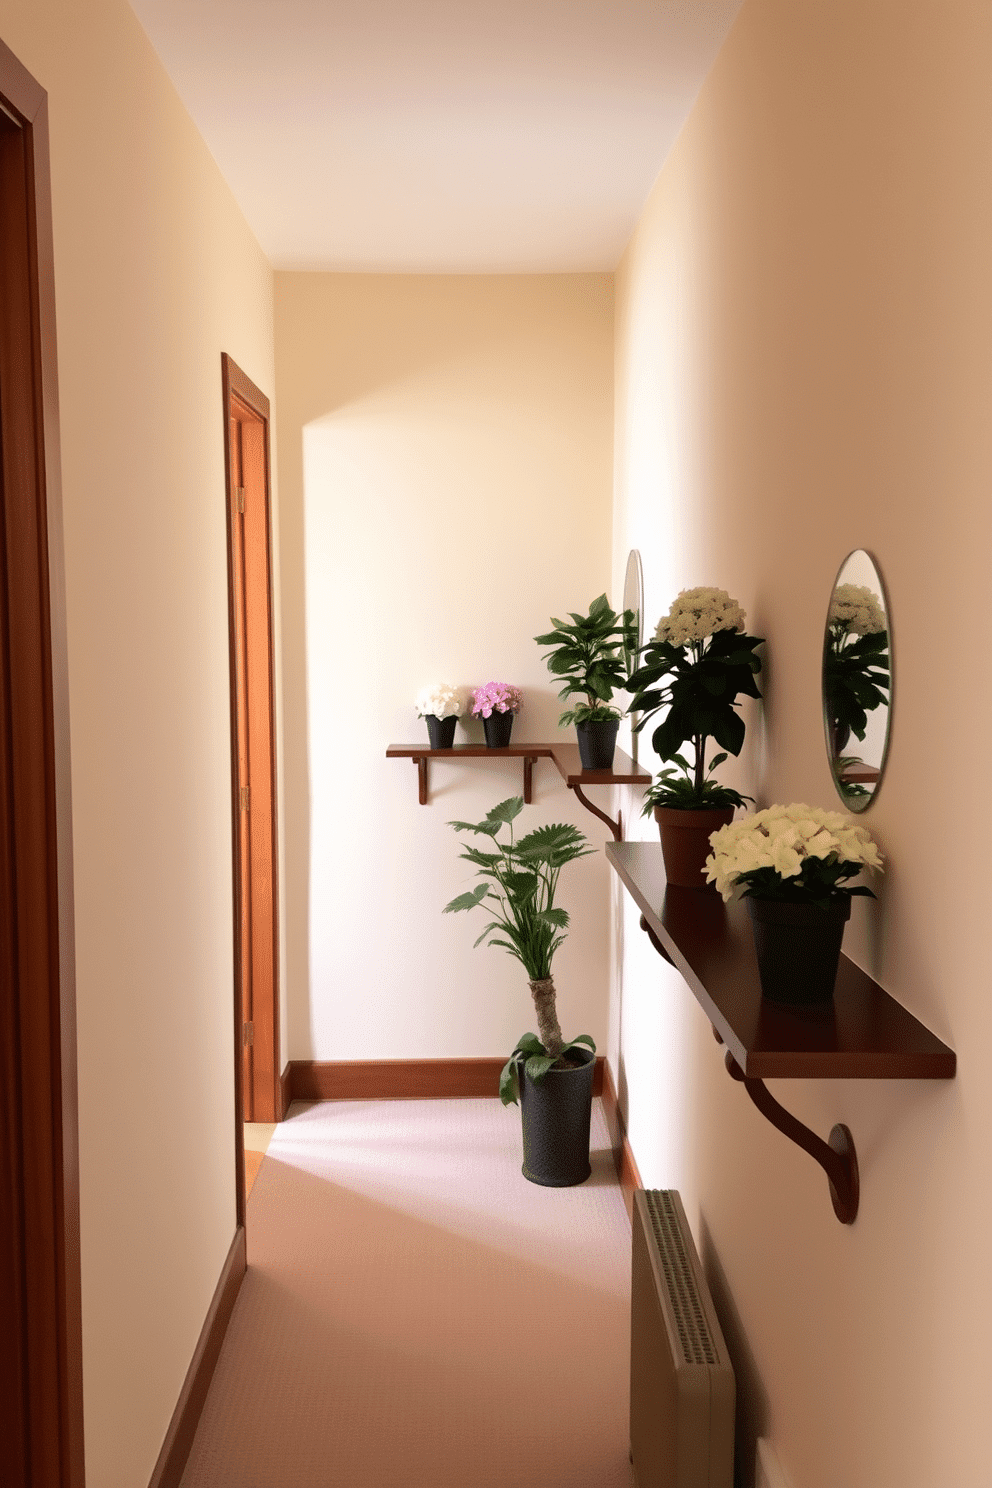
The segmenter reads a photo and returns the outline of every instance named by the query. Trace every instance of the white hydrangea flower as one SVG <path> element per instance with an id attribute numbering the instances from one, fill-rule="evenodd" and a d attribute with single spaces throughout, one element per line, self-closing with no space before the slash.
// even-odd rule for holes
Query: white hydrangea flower
<path id="1" fill-rule="evenodd" d="M 467 701 L 466 689 L 442 682 L 432 684 L 421 689 L 416 696 L 415 707 L 418 717 L 432 715 L 438 718 L 460 716 L 464 711 Z"/>
<path id="2" fill-rule="evenodd" d="M 783 879 L 801 874 L 804 859 L 810 857 L 826 858 L 835 853 L 839 861 L 879 870 L 883 867 L 882 855 L 866 829 L 839 812 L 808 806 L 804 802 L 776 805 L 745 816 L 714 832 L 710 838 L 712 851 L 706 862 L 706 879 L 714 883 L 726 902 L 730 898 L 740 876 L 759 868 L 773 867 Z"/>
<path id="3" fill-rule="evenodd" d="M 829 627 L 851 634 L 860 636 L 882 632 L 887 629 L 886 617 L 878 594 L 866 586 L 843 584 L 835 589 L 831 602 L 828 620 Z"/>
<path id="4" fill-rule="evenodd" d="M 656 639 L 680 647 L 692 642 L 698 642 L 721 630 L 735 630 L 743 632 L 745 628 L 745 614 L 740 605 L 724 590 L 707 586 L 681 591 L 668 612 L 659 622 L 655 633 Z"/>

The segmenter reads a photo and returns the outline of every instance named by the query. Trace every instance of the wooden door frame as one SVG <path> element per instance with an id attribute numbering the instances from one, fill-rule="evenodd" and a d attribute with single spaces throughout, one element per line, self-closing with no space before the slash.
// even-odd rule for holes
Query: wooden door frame
<path id="1" fill-rule="evenodd" d="M 242 902 L 240 867 L 243 823 L 238 780 L 238 715 L 236 685 L 235 547 L 231 505 L 233 464 L 230 431 L 239 403 L 264 426 L 266 568 L 269 701 L 269 746 L 271 801 L 272 882 L 271 901 L 273 954 L 271 1017 L 272 1037 L 272 1085 L 260 1092 L 256 1076 L 256 1093 L 264 1093 L 277 1121 L 282 1119 L 282 1088 L 280 1080 L 278 862 L 274 646 L 271 543 L 270 401 L 225 352 L 221 357 L 224 427 L 225 473 L 225 507 L 227 526 L 231 712 L 232 789 L 235 979 L 234 996 L 239 1205 L 243 1205 L 243 1137 L 244 1087 L 242 1049 L 241 983 L 242 979 L 241 922 L 245 907 Z M 239 1221 L 243 1223 L 244 1216 L 239 1207 Z"/>
<path id="2" fill-rule="evenodd" d="M 0 594 L 8 643 L 0 659 L 0 722 L 8 760 L 0 790 L 0 855 L 14 917 L 0 987 L 0 1025 L 8 1029 L 0 1054 L 0 1142 L 9 1209 L 0 1215 L 8 1257 L 21 1284 L 4 1291 L 14 1302 L 13 1336 L 20 1339 L 20 1355 L 6 1354 L 16 1389 L 0 1392 L 0 1449 L 35 1488 L 84 1488 L 74 934 L 68 689 L 47 94 L 0 41 L 0 99 L 5 118 L 0 150 L 0 359 Z"/>

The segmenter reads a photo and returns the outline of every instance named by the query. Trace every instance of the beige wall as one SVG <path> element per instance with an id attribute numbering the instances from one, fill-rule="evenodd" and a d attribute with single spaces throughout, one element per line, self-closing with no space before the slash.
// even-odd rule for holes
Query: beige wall
<path id="1" fill-rule="evenodd" d="M 474 882 L 448 820 L 479 820 L 493 804 L 523 789 L 520 763 L 484 761 L 432 768 L 430 807 L 418 806 L 416 771 L 408 760 L 386 761 L 387 743 L 427 737 L 412 707 L 418 689 L 436 679 L 478 684 L 494 678 L 522 685 L 526 699 L 513 738 L 553 738 L 560 708 L 533 636 L 547 629 L 550 614 L 584 607 L 609 585 L 613 311 L 611 276 L 420 278 L 278 273 L 275 294 L 282 506 L 286 754 L 288 1058 L 346 1059 L 493 1055 L 508 1051 L 534 1018 L 523 970 L 502 951 L 471 949 L 485 922 L 480 916 L 442 917 L 443 904 Z M 570 1033 L 605 1034 L 608 915 L 606 861 L 599 855 L 575 864 L 562 881 L 561 900 L 574 916 L 570 938 L 556 962 L 562 1023 Z M 574 801 L 549 763 L 540 763 L 528 823 L 575 820 L 599 848 L 606 831 Z"/>
<path id="2" fill-rule="evenodd" d="M 988 57 L 992 54 L 992 10 L 976 3 L 748 0 L 650 200 L 618 276 L 616 579 L 629 544 L 643 547 L 651 624 L 682 585 L 723 584 L 746 605 L 751 628 L 768 637 L 764 722 L 751 728 L 739 781 L 756 785 L 761 804 L 793 798 L 834 805 L 820 724 L 818 654 L 831 580 L 846 551 L 861 545 L 876 553 L 891 599 L 895 669 L 894 730 L 887 777 L 866 819 L 890 862 L 878 903 L 857 906 L 847 949 L 959 1053 L 956 1082 L 779 1082 L 773 1092 L 822 1135 L 838 1120 L 852 1127 L 861 1159 L 862 1213 L 850 1230 L 834 1221 L 822 1172 L 759 1117 L 726 1074 L 704 1018 L 673 972 L 643 948 L 634 917 L 625 913 L 612 1053 L 628 1086 L 632 1143 L 647 1184 L 681 1186 L 738 1345 L 750 1436 L 771 1434 L 793 1488 L 983 1488 L 992 1478 L 988 1436 L 992 1091 L 983 1066 L 990 1035 L 986 906 L 984 744 L 990 733 L 986 611 L 990 580 L 992 278 L 989 273 Z"/>
<path id="3" fill-rule="evenodd" d="M 76 882 L 86 1473 L 92 1488 L 145 1488 L 234 1231 L 233 1146 L 231 849 L 226 564 L 220 354 L 225 349 L 265 391 L 272 392 L 271 272 L 124 0 L 0 0 L 0 36 L 49 92 L 66 543 Z"/>

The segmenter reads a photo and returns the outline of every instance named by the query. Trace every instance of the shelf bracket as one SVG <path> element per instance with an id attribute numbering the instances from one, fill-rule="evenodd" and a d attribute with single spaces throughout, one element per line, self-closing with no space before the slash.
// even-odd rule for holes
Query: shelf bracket
<path id="1" fill-rule="evenodd" d="M 826 1143 L 790 1113 L 770 1094 L 762 1080 L 746 1076 L 728 1049 L 725 1055 L 725 1065 L 732 1078 L 742 1083 L 753 1104 L 770 1123 L 810 1155 L 822 1167 L 828 1178 L 834 1212 L 841 1223 L 850 1225 L 858 1214 L 860 1191 L 858 1163 L 852 1134 L 846 1125 L 835 1124 Z"/>
<path id="2" fill-rule="evenodd" d="M 623 831 L 622 814 L 618 813 L 616 822 L 606 813 L 592 803 L 584 794 L 580 786 L 576 784 L 569 784 L 569 787 L 588 810 L 595 815 L 609 827 L 615 841 L 623 841 Z"/>
<path id="3" fill-rule="evenodd" d="M 658 938 L 655 934 L 645 915 L 643 913 L 640 918 L 640 927 L 647 935 L 652 945 L 659 955 L 663 957 L 670 965 L 675 965 L 671 957 Z M 719 1034 L 715 1035 L 719 1038 Z"/>
<path id="4" fill-rule="evenodd" d="M 418 771 L 418 792 L 419 804 L 424 806 L 429 804 L 429 760 L 432 756 L 426 752 L 411 756 Z M 533 767 L 540 755 L 521 756 L 523 764 L 523 797 L 525 804 L 532 804 L 533 794 Z M 457 751 L 451 751 L 451 757 L 457 759 Z M 447 757 L 442 754 L 436 753 L 434 757 Z"/>

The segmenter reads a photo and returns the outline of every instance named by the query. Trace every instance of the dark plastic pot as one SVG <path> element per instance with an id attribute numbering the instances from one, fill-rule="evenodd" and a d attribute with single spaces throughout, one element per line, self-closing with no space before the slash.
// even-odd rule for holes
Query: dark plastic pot
<path id="1" fill-rule="evenodd" d="M 514 718 L 513 711 L 500 712 L 494 710 L 490 716 L 482 718 L 486 745 L 491 748 L 504 748 L 509 746 Z"/>
<path id="2" fill-rule="evenodd" d="M 602 721 L 588 721 L 575 724 L 580 758 L 583 769 L 596 770 L 612 770 L 620 719 L 613 719 Z"/>
<path id="3" fill-rule="evenodd" d="M 457 718 L 453 715 L 442 718 L 429 714 L 424 716 L 428 731 L 430 747 L 434 749 L 445 749 L 453 747 Z"/>
<path id="4" fill-rule="evenodd" d="M 656 805 L 653 813 L 659 825 L 667 881 L 671 886 L 701 889 L 716 888 L 705 879 L 705 862 L 711 851 L 710 834 L 733 821 L 734 807 L 725 807 L 688 810 Z"/>
<path id="5" fill-rule="evenodd" d="M 833 996 L 845 925 L 851 913 L 850 897 L 833 902 L 823 908 L 815 905 L 763 899 L 747 896 L 746 903 L 750 914 L 763 996 L 769 1001 L 790 1006 L 810 1006 L 829 1002 Z"/>
<path id="6" fill-rule="evenodd" d="M 522 1172 L 529 1181 L 543 1186 L 562 1187 L 582 1184 L 591 1174 L 589 1155 L 591 1108 L 595 1070 L 595 1054 L 580 1048 L 573 1053 L 583 1060 L 583 1065 L 550 1070 L 542 1082 L 535 1084 L 524 1071 L 520 1084 L 524 1157 Z"/>

